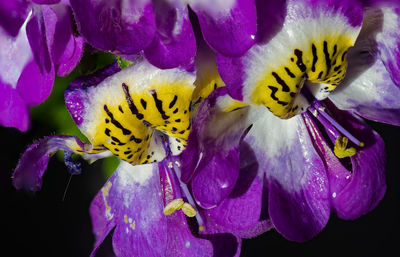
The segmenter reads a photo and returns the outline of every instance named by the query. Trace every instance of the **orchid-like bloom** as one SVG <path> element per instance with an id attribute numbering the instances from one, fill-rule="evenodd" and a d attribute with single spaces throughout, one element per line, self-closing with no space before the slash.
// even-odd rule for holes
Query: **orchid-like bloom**
<path id="1" fill-rule="evenodd" d="M 15 127 L 22 131 L 26 131 L 29 126 L 29 106 L 37 105 L 44 101 L 50 94 L 53 86 L 55 75 L 66 76 L 73 70 L 78 63 L 83 53 L 84 39 L 74 34 L 74 24 L 70 7 L 66 1 L 31 1 L 0 1 L 0 125 Z"/>
<path id="2" fill-rule="evenodd" d="M 78 29 L 87 42 L 96 48 L 122 55 L 132 55 L 142 51 L 150 63 L 160 68 L 184 67 L 192 64 L 196 53 L 196 40 L 189 16 L 188 5 L 195 12 L 199 20 L 202 33 L 206 42 L 218 53 L 228 56 L 240 56 L 255 43 L 256 27 L 256 20 L 257 16 L 254 1 L 250 0 L 220 0 L 216 1 L 206 0 L 122 0 L 116 1 L 100 0 L 70 0 L 77 21 Z"/>
<path id="3" fill-rule="evenodd" d="M 160 70 L 143 59 L 137 63 L 122 70 L 115 64 L 90 76 L 76 79 L 69 87 L 65 94 L 66 105 L 73 119 L 90 143 L 82 143 L 78 138 L 71 136 L 49 136 L 30 146 L 21 158 L 13 176 L 15 188 L 36 191 L 42 187 L 42 178 L 51 155 L 59 150 L 65 150 L 65 162 L 71 174 L 80 174 L 80 165 L 71 159 L 72 153 L 81 155 L 85 159 L 92 161 L 114 154 L 122 160 L 119 166 L 92 202 L 90 209 L 96 241 L 92 257 L 106 238 L 113 230 L 113 244 L 115 255 L 121 256 L 238 256 L 240 252 L 241 238 L 206 223 L 204 213 L 200 213 L 189 189 L 180 179 L 181 175 L 180 162 L 176 156 L 184 150 L 191 127 L 191 118 L 195 105 L 193 96 L 205 98 L 208 93 L 214 89 L 214 85 L 209 89 L 212 78 L 199 82 L 192 73 L 179 69 Z M 224 218 L 236 217 L 235 213 L 226 213 Z M 246 219 L 245 215 L 241 215 L 242 219 Z"/>
<path id="4" fill-rule="evenodd" d="M 199 112 L 198 117 L 204 117 L 200 123 L 194 123 L 188 146 L 181 159 L 183 168 L 182 181 L 190 183 L 195 201 L 201 207 L 209 210 L 208 219 L 214 220 L 218 226 L 224 228 L 219 210 L 236 195 L 234 188 L 243 179 L 237 164 L 248 169 L 248 183 L 241 193 L 249 198 L 242 203 L 241 210 L 251 209 L 254 215 L 246 225 L 247 230 L 256 229 L 259 222 L 269 220 L 277 231 L 290 240 L 303 241 L 312 238 L 325 227 L 331 212 L 344 219 L 354 219 L 373 209 L 383 197 L 385 190 L 385 157 L 383 140 L 358 116 L 395 125 L 400 125 L 400 93 L 398 77 L 398 53 L 400 17 L 398 3 L 393 1 L 377 1 L 365 3 L 338 0 L 330 1 L 289 0 L 285 1 L 257 1 L 258 25 L 257 43 L 241 57 L 229 58 L 219 55 L 217 61 L 220 74 L 231 96 L 240 102 L 234 100 L 222 92 L 207 101 Z M 196 165 L 191 164 L 190 159 L 199 160 Z M 242 102 L 251 105 L 246 108 Z M 225 118 L 224 125 L 219 124 Z"/>

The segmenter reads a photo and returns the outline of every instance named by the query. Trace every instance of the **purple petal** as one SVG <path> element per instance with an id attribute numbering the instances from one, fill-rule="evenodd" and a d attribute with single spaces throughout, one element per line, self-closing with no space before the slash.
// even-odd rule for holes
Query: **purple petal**
<path id="1" fill-rule="evenodd" d="M 183 154 L 181 159 L 182 163 L 182 178 L 185 182 L 193 176 L 191 183 L 193 194 L 198 204 L 204 208 L 211 208 L 217 205 L 230 194 L 234 187 L 239 174 L 239 145 L 241 136 L 246 129 L 246 122 L 240 122 L 246 115 L 247 110 L 243 109 L 230 112 L 224 112 L 220 104 L 217 103 L 217 97 L 226 90 L 222 89 L 214 91 L 203 103 L 197 115 L 193 125 L 187 149 Z"/>
<path id="2" fill-rule="evenodd" d="M 3 83 L 0 78 L 0 125 L 7 127 L 14 127 L 24 132 L 28 130 L 29 124 L 29 111 L 25 102 L 21 98 L 16 90 L 12 88 L 9 84 Z"/>
<path id="3" fill-rule="evenodd" d="M 73 27 L 73 18 L 71 8 L 65 4 L 61 3 L 57 5 L 47 6 L 42 6 L 43 15 L 46 26 L 46 35 L 52 59 L 56 68 L 57 75 L 62 76 L 68 75 L 75 67 L 79 62 L 79 61 L 82 56 L 84 48 L 84 42 L 83 38 L 74 36 Z"/>
<path id="4" fill-rule="evenodd" d="M 262 179 L 258 177 L 254 178 L 253 173 L 257 173 L 257 166 L 253 170 L 245 168 L 241 169 L 238 181 L 230 196 L 225 199 L 216 207 L 209 210 L 205 210 L 203 216 L 206 217 L 206 226 L 208 230 L 212 227 L 220 232 L 232 233 L 240 237 L 244 235 L 248 236 L 257 230 L 258 233 L 254 234 L 253 236 L 260 234 L 266 231 L 259 228 L 255 229 L 258 224 L 260 218 L 262 201 L 262 193 L 263 183 Z"/>
<path id="5" fill-rule="evenodd" d="M 330 186 L 332 204 L 338 216 L 344 219 L 355 219 L 373 209 L 382 199 L 386 189 L 385 176 L 385 154 L 383 141 L 376 132 L 375 132 L 361 119 L 347 112 L 340 111 L 332 106 L 328 109 L 333 111 L 335 119 L 351 133 L 364 142 L 365 146 L 357 149 L 356 155 L 350 157 L 351 163 L 351 170 L 343 166 L 335 156 L 323 140 L 320 133 L 313 122 L 306 118 L 306 120 L 313 131 L 317 148 L 320 152 L 326 162 Z"/>
<path id="6" fill-rule="evenodd" d="M 400 27 L 400 3 L 397 1 L 369 1 L 368 6 L 369 7 L 366 12 L 365 26 L 372 25 L 375 31 L 369 30 L 366 34 L 372 40 L 376 42 L 376 46 L 382 60 L 395 84 L 400 87 L 400 53 L 399 49 L 400 45 L 400 35 L 399 31 Z"/>
<path id="7" fill-rule="evenodd" d="M 144 165 L 133 166 L 123 161 L 106 184 L 98 194 L 92 204 L 90 210 L 92 218 L 93 228 L 96 238 L 96 246 L 100 245 L 113 226 L 115 226 L 113 237 L 113 245 L 115 256 L 163 256 L 166 250 L 167 245 L 167 224 L 166 219 L 162 211 L 163 207 L 162 199 L 159 194 L 161 191 L 157 165 L 148 164 Z M 95 249 L 91 256 L 95 254 Z"/>
<path id="8" fill-rule="evenodd" d="M 197 15 L 204 38 L 213 50 L 220 54 L 230 56 L 240 56 L 252 46 L 255 42 L 256 30 L 257 32 L 256 24 L 257 16 L 254 0 L 237 0 L 227 1 L 221 0 L 219 1 L 191 1 L 190 4 L 191 7 Z"/>
<path id="9" fill-rule="evenodd" d="M 49 5 L 58 3 L 62 0 L 32 0 L 33 2 L 38 4 Z"/>
<path id="10" fill-rule="evenodd" d="M 400 87 L 396 86 L 391 79 L 388 72 L 380 59 L 373 60 L 369 60 L 355 54 L 353 56 L 350 52 L 349 59 L 349 68 L 345 79 L 329 97 L 337 107 L 343 110 L 350 110 L 365 118 L 376 121 L 400 126 Z"/>
<path id="11" fill-rule="evenodd" d="M 153 39 L 155 32 L 155 23 L 152 4 L 150 0 L 136 1 L 132 0 L 122 1 L 112 1 L 102 0 L 98 1 L 92 0 L 87 1 L 71 0 L 71 4 L 77 23 L 78 29 L 82 36 L 86 39 L 88 43 L 99 49 L 121 54 L 134 54 L 148 46 Z"/>
<path id="12" fill-rule="evenodd" d="M 29 1 L 23 0 L 16 0 L 12 1 L 1 1 L 0 6 L 0 25 L 9 35 L 13 37 L 17 36 L 22 25 L 26 19 L 29 11 L 28 8 L 30 4 Z"/>
<path id="13" fill-rule="evenodd" d="M 186 66 L 194 61 L 194 57 L 196 53 L 196 43 L 191 23 L 190 23 L 188 10 L 186 5 L 184 2 L 176 1 L 174 3 L 162 0 L 153 1 L 157 28 L 156 34 L 152 42 L 144 51 L 146 57 L 149 62 L 158 67 L 163 69 L 181 66 L 182 67 Z"/>
<path id="14" fill-rule="evenodd" d="M 252 147 L 256 155 L 261 171 L 265 172 L 268 183 L 269 205 L 269 215 L 276 230 L 289 240 L 302 241 L 310 239 L 323 229 L 329 219 L 330 209 L 328 186 L 328 182 L 324 166 L 312 143 L 301 117 L 295 117 L 288 120 L 281 120 L 263 108 L 259 106 L 259 115 L 260 119 L 256 121 L 244 140 Z M 269 126 L 268 130 L 264 129 Z"/>
<path id="15" fill-rule="evenodd" d="M 31 191 L 38 191 L 42 186 L 42 178 L 46 169 L 51 156 L 56 152 L 60 150 L 72 151 L 76 151 L 77 149 L 84 150 L 85 148 L 84 144 L 76 137 L 70 136 L 49 136 L 29 146 L 20 159 L 16 168 L 13 174 L 13 185 L 18 189 L 23 189 Z"/>
<path id="16" fill-rule="evenodd" d="M 18 82 L 17 89 L 26 102 L 30 104 L 38 104 L 45 100 L 50 95 L 54 80 L 55 75 L 54 68 L 50 55 L 46 41 L 45 26 L 43 17 L 41 11 L 35 8 L 33 14 L 26 27 L 27 35 L 33 54 L 36 63 L 32 62 L 25 67 Z M 36 83 L 32 83 L 33 80 Z"/>
<path id="17" fill-rule="evenodd" d="M 32 105 L 37 105 L 43 102 L 51 93 L 53 87 L 54 79 L 54 70 L 51 72 L 42 74 L 40 69 L 34 59 L 25 66 L 19 78 L 17 85 L 17 90 L 21 97 L 27 104 Z"/>
<path id="18" fill-rule="evenodd" d="M 208 151 L 202 156 L 198 166 L 196 169 L 196 173 L 191 183 L 192 185 L 193 195 L 199 205 L 204 208 L 212 208 L 216 206 L 230 194 L 234 187 L 238 178 L 239 172 L 239 150 L 234 148 L 227 152 L 221 152 L 217 147 L 216 152 L 212 151 Z"/>
<path id="19" fill-rule="evenodd" d="M 195 237 L 190 230 L 185 216 L 182 211 L 176 211 L 166 217 L 167 223 L 167 243 L 166 256 L 212 256 L 213 250 L 211 243 L 209 241 Z M 181 192 L 179 184 L 176 177 L 172 177 L 171 173 L 172 171 L 168 171 L 166 160 L 159 164 L 159 169 L 161 181 L 161 187 L 163 194 L 164 205 L 177 198 L 181 198 Z"/>

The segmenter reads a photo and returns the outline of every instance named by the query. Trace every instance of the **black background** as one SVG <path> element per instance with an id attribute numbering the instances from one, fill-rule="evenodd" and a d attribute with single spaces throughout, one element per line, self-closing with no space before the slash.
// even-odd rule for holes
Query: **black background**
<path id="1" fill-rule="evenodd" d="M 0 247 L 0 256 L 88 256 L 94 243 L 94 237 L 91 232 L 91 225 L 88 208 L 92 199 L 103 184 L 105 180 L 100 168 L 101 163 L 97 162 L 91 165 L 84 164 L 82 175 L 74 176 L 67 191 L 64 201 L 62 199 L 69 176 L 63 163 L 54 158 L 50 161 L 48 169 L 44 177 L 44 184 L 43 189 L 35 194 L 29 194 L 15 190 L 11 184 L 11 178 L 12 170 L 16 165 L 18 159 L 28 144 L 54 132 L 44 124 L 34 123 L 28 133 L 22 133 L 12 128 L 0 128 L 1 151 L 0 160 L 0 225 L 2 237 Z M 379 132 L 386 142 L 387 158 L 387 181 L 388 189 L 384 198 L 376 209 L 354 221 L 344 221 L 332 216 L 326 228 L 318 235 L 310 241 L 303 243 L 296 243 L 288 241 L 274 231 L 267 232 L 263 235 L 253 239 L 243 241 L 242 256 L 386 256 L 400 256 L 399 244 L 400 192 L 400 177 L 399 173 L 400 157 L 400 128 L 382 124 L 373 123 L 372 126 Z M 105 246 L 102 250 L 103 256 L 110 256 L 109 247 Z"/>

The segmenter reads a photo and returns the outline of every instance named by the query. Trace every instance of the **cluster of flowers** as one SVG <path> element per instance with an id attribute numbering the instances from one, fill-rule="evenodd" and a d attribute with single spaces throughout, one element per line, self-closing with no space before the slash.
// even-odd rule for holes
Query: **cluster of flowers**
<path id="1" fill-rule="evenodd" d="M 120 165 L 92 202 L 90 210 L 96 241 L 92 257 L 109 233 L 113 233 L 113 246 L 116 256 L 240 256 L 241 239 L 257 236 L 273 228 L 289 240 L 305 242 L 323 229 L 332 213 L 343 219 L 354 219 L 374 208 L 382 198 L 386 189 L 384 143 L 362 118 L 400 126 L 400 5 L 397 1 L 373 0 L 283 0 L 275 1 L 253 0 L 31 0 L 1 1 L 0 8 L 0 124 L 26 131 L 29 125 L 28 107 L 45 101 L 52 89 L 55 75 L 66 76 L 75 68 L 82 56 L 85 45 L 114 54 L 133 63 L 126 67 L 119 62 L 72 82 L 65 93 L 66 106 L 76 124 L 89 141 L 85 143 L 73 136 L 49 136 L 28 147 L 14 172 L 13 181 L 16 189 L 39 190 L 50 156 L 59 149 L 65 151 L 65 163 L 70 173 L 79 173 L 79 166 L 70 156 L 77 153 L 90 162 L 114 154 L 121 159 Z"/>

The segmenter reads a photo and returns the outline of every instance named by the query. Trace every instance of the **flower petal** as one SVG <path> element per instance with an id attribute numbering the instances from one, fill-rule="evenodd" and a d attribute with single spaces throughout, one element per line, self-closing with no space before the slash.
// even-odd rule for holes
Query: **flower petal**
<path id="1" fill-rule="evenodd" d="M 253 0 L 225 0 L 213 1 L 209 0 L 201 1 L 190 0 L 189 2 L 190 6 L 197 15 L 204 38 L 211 48 L 222 55 L 233 56 L 240 56 L 246 51 L 255 43 L 256 27 L 256 21 L 257 17 L 255 5 Z"/>
<path id="2" fill-rule="evenodd" d="M 23 0 L 18 0 L 14 1 L 2 1 L 0 4 L 0 25 L 10 36 L 14 37 L 18 34 L 20 29 L 27 17 L 29 11 L 28 9 L 29 5 L 29 1 Z"/>
<path id="3" fill-rule="evenodd" d="M 3 83 L 0 78 L 0 125 L 7 127 L 14 127 L 24 132 L 28 130 L 29 124 L 29 111 L 26 104 L 21 98 L 16 90 L 12 88 L 9 84 Z"/>
<path id="4" fill-rule="evenodd" d="M 193 30 L 189 18 L 189 13 L 185 2 L 180 0 L 172 2 L 161 0 L 153 1 L 153 2 L 157 28 L 156 34 L 152 42 L 144 51 L 145 56 L 149 62 L 157 67 L 164 69 L 178 67 L 184 67 L 190 64 L 194 61 L 194 57 L 196 53 L 196 43 Z"/>
<path id="5" fill-rule="evenodd" d="M 165 217 L 166 218 L 167 224 L 167 243 L 166 256 L 213 256 L 213 248 L 210 242 L 206 240 L 195 237 L 189 228 L 188 222 L 183 212 L 179 210 Z M 161 189 L 163 193 L 164 207 L 173 200 L 182 197 L 180 187 L 176 177 L 172 177 L 171 173 L 166 170 L 168 165 L 165 160 L 159 164 L 159 169 L 161 181 Z"/>
<path id="6" fill-rule="evenodd" d="M 17 86 L 17 90 L 19 94 L 26 104 L 33 105 L 37 105 L 41 103 L 48 98 L 51 93 L 53 87 L 54 79 L 54 70 L 50 73 L 43 73 L 42 75 L 40 68 L 37 64 L 35 60 L 31 60 L 24 68 L 18 80 Z"/>
<path id="7" fill-rule="evenodd" d="M 216 99 L 221 94 L 226 94 L 225 90 L 222 87 L 205 100 L 196 117 L 192 131 L 189 140 L 187 153 L 183 153 L 181 158 L 182 166 L 182 180 L 187 181 L 191 179 L 191 183 L 194 197 L 199 205 L 206 209 L 214 207 L 230 194 L 236 183 L 239 173 L 239 145 L 241 136 L 247 128 L 245 122 L 240 122 L 246 115 L 247 110 L 245 108 L 236 110 L 236 102 L 226 95 Z M 234 111 L 226 111 L 229 109 Z"/>
<path id="8" fill-rule="evenodd" d="M 191 127 L 191 113 L 190 106 L 191 98 L 194 87 L 194 79 L 193 75 L 183 70 L 176 69 L 162 70 L 150 65 L 147 61 L 143 60 L 105 79 L 97 85 L 93 82 L 101 81 L 101 79 L 88 78 L 72 83 L 65 93 L 67 107 L 82 132 L 93 145 L 103 145 L 120 158 L 133 164 L 160 161 L 167 155 L 163 144 L 162 133 L 174 138 L 180 145 L 173 144 L 178 149 L 183 150 Z M 104 73 L 100 76 L 104 79 Z"/>
<path id="9" fill-rule="evenodd" d="M 33 59 L 32 52 L 28 40 L 26 33 L 26 26 L 22 26 L 16 38 L 10 37 L 4 30 L 0 29 L 0 46 L 1 44 L 0 53 L 0 77 L 3 83 L 9 84 L 12 88 L 15 88 L 18 80 L 23 70 L 27 63 Z"/>
<path id="10" fill-rule="evenodd" d="M 46 26 L 46 37 L 49 47 L 52 59 L 55 65 L 57 75 L 62 76 L 68 75 L 75 67 L 79 62 L 79 61 L 82 56 L 84 48 L 84 41 L 82 37 L 74 36 L 73 27 L 74 26 L 73 21 L 72 11 L 69 6 L 61 2 L 60 4 L 42 7 L 43 15 Z"/>
<path id="11" fill-rule="evenodd" d="M 122 161 L 118 168 L 98 194 L 92 204 L 90 208 L 94 232 L 96 236 L 96 245 L 100 245 L 102 241 L 115 225 L 115 229 L 113 235 L 113 245 L 115 256 L 164 256 L 167 245 L 167 224 L 166 219 L 163 213 L 163 204 L 160 195 L 160 182 L 156 164 L 152 164 L 133 166 L 126 162 Z M 95 251 L 91 253 L 94 257 Z"/>
<path id="12" fill-rule="evenodd" d="M 221 232 L 232 233 L 239 237 L 246 236 L 255 236 L 264 232 L 271 227 L 270 226 L 262 228 L 258 223 L 260 219 L 262 206 L 263 186 L 263 178 L 259 176 L 259 173 L 258 164 L 254 153 L 246 143 L 242 143 L 240 149 L 240 173 L 235 187 L 227 198 L 224 199 L 217 207 L 204 211 L 204 216 L 206 219 L 206 226 L 208 230 L 211 227 Z"/>
<path id="13" fill-rule="evenodd" d="M 23 189 L 33 191 L 39 191 L 42 185 L 42 177 L 46 169 L 51 156 L 57 151 L 62 150 L 76 153 L 78 154 L 93 153 L 106 150 L 102 148 L 94 148 L 90 145 L 82 143 L 77 137 L 69 136 L 49 136 L 29 146 L 20 159 L 16 168 L 13 174 L 13 185 L 18 189 Z"/>
<path id="14" fill-rule="evenodd" d="M 231 96 L 238 100 L 267 107 L 276 115 L 283 118 L 289 118 L 300 112 L 307 104 L 304 100 L 301 91 L 305 78 L 312 83 L 326 83 L 326 94 L 333 90 L 343 77 L 347 65 L 346 58 L 346 52 L 349 47 L 353 46 L 360 30 L 362 21 L 362 8 L 358 2 L 352 3 L 343 0 L 327 1 L 302 1 L 286 1 L 286 7 L 282 10 L 281 6 L 272 1 L 264 3 L 282 14 L 282 19 L 273 18 L 270 31 L 271 35 L 262 35 L 268 39 L 255 45 L 240 58 L 218 57 L 218 65 L 221 76 L 229 88 Z M 262 16 L 268 17 L 268 12 Z M 321 98 L 326 97 L 325 93 Z"/>
<path id="15" fill-rule="evenodd" d="M 262 107 L 258 107 L 253 115 L 259 116 L 259 120 L 255 121 L 244 141 L 252 146 L 259 164 L 259 169 L 267 175 L 269 200 L 269 215 L 276 230 L 289 240 L 298 241 L 303 241 L 311 238 L 323 229 L 329 219 L 330 208 L 327 176 L 325 172 L 325 168 L 319 156 L 315 150 L 301 117 L 294 117 L 288 120 L 282 120 L 276 117 Z"/>
<path id="16" fill-rule="evenodd" d="M 32 0 L 34 3 L 46 5 L 56 4 L 60 2 L 62 0 Z"/>
<path id="17" fill-rule="evenodd" d="M 400 44 L 400 5 L 398 1 L 384 1 L 371 1 L 367 4 L 369 8 L 366 13 L 366 25 L 370 24 L 377 30 L 374 32 L 370 31 L 368 36 L 376 43 L 376 46 L 382 60 L 395 84 L 400 87 L 400 64 L 398 60 L 400 59 L 400 52 L 399 48 Z"/>
<path id="18" fill-rule="evenodd" d="M 388 72 L 380 59 L 371 60 L 371 56 L 366 58 L 356 53 L 352 59 L 352 53 L 349 53 L 349 67 L 347 75 L 343 82 L 329 97 L 337 107 L 343 110 L 351 110 L 363 117 L 372 120 L 400 126 L 400 87 L 396 86 L 391 79 Z"/>
<path id="19" fill-rule="evenodd" d="M 340 111 L 330 105 L 328 110 L 332 110 L 336 120 L 346 128 L 352 134 L 357 135 L 358 139 L 363 141 L 365 146 L 358 149 L 356 154 L 350 157 L 352 168 L 350 170 L 342 165 L 327 145 L 313 122 L 308 116 L 304 116 L 308 127 L 313 131 L 311 134 L 314 138 L 316 147 L 319 151 L 326 163 L 330 186 L 331 199 L 333 207 L 340 218 L 347 219 L 354 219 L 372 210 L 382 199 L 386 189 L 385 176 L 385 154 L 383 141 L 362 119 L 355 116 L 348 112 Z"/>
<path id="20" fill-rule="evenodd" d="M 41 12 L 38 8 L 33 11 L 32 16 L 27 24 L 26 30 L 29 43 L 31 47 L 35 62 L 32 62 L 25 67 L 17 84 L 17 88 L 22 98 L 29 104 L 35 105 L 44 101 L 50 94 L 53 86 L 55 75 L 54 66 L 52 62 L 46 41 L 45 26 L 44 20 Z M 34 93 L 36 89 L 38 92 Z M 32 83 L 32 79 L 35 83 Z"/>
<path id="21" fill-rule="evenodd" d="M 74 0 L 70 0 L 71 4 L 80 34 L 86 39 L 88 43 L 99 49 L 121 54 L 135 54 L 149 45 L 153 39 L 155 31 L 155 23 L 152 4 L 150 0 L 137 1 L 131 0 L 122 1 L 92 0 L 86 1 Z"/>

